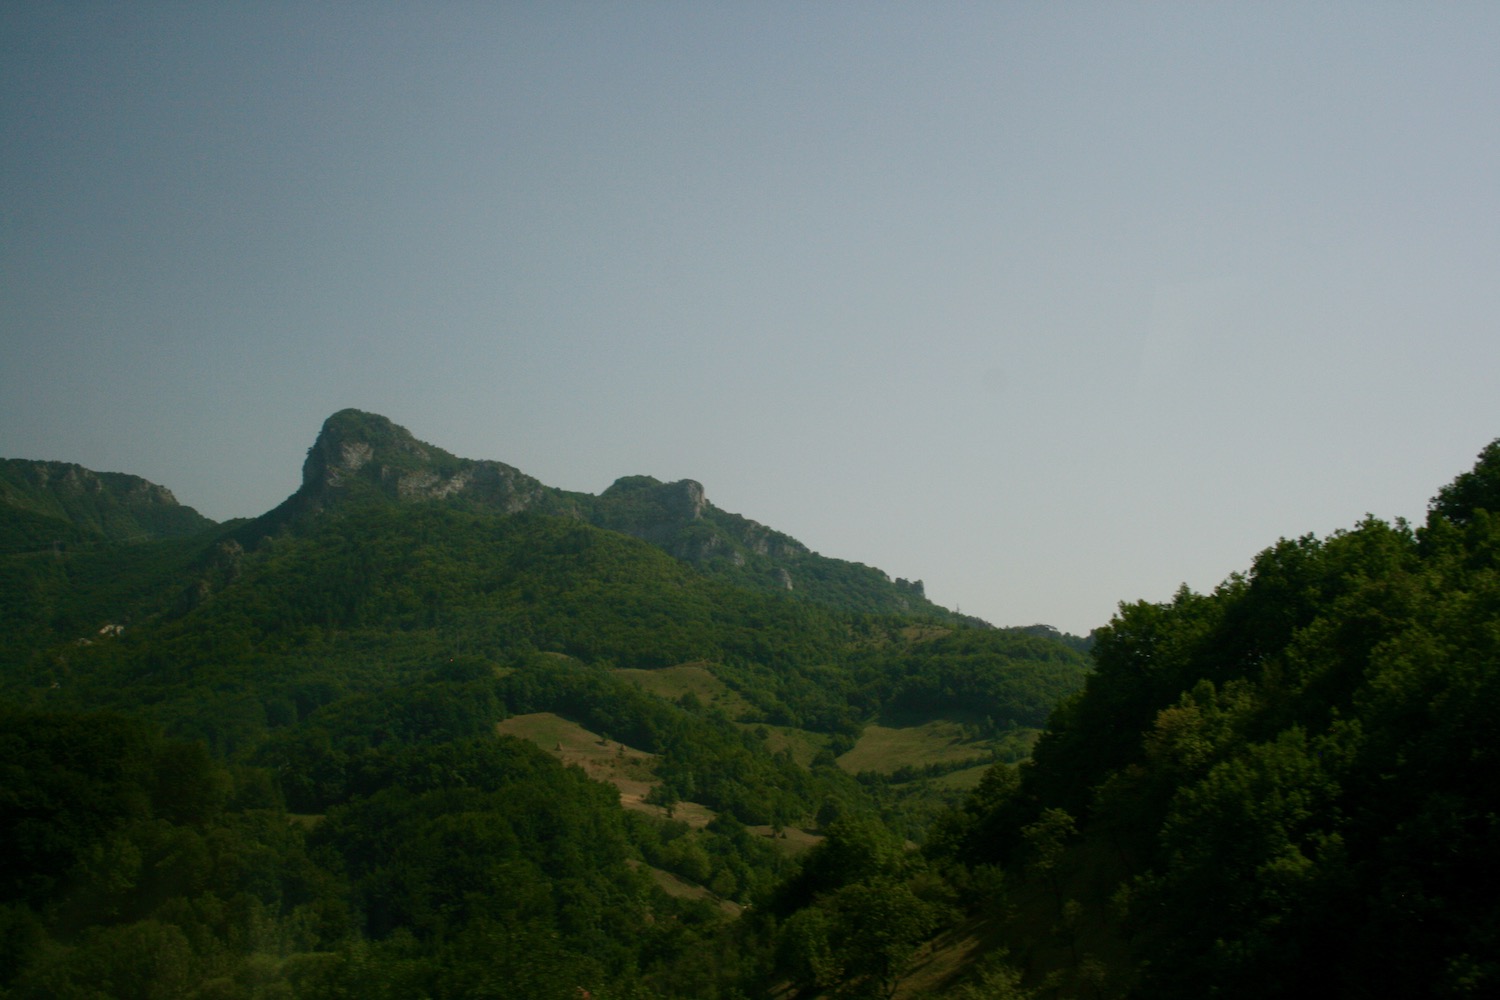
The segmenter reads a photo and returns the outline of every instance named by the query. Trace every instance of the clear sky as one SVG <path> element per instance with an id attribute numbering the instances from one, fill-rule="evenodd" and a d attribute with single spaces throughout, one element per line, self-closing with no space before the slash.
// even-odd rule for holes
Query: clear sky
<path id="1" fill-rule="evenodd" d="M 1348 528 L 1364 516 L 1422 518 L 1429 498 L 1500 432 L 1500 4 L 1373 3 L 17 3 L 0 1 L 0 456 L 61 460 L 148 477 L 214 519 L 261 514 L 297 488 L 302 459 L 325 417 L 346 405 L 384 414 L 425 440 L 467 457 L 503 460 L 557 487 L 596 493 L 626 473 L 701 480 L 711 502 L 791 534 L 817 551 L 925 581 L 932 599 L 1003 625 L 1045 622 L 1080 634 L 1107 621 L 1120 600 L 1167 600 L 1180 583 L 1208 590 L 1280 537 Z"/>

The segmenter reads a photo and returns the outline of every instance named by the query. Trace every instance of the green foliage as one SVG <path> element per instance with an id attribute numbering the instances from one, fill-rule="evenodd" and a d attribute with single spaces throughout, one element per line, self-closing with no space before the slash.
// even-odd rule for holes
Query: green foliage
<path id="1" fill-rule="evenodd" d="M 1169 604 L 1128 604 L 1095 638 L 1095 670 L 1079 695 L 1062 705 L 1019 779 L 986 787 L 943 825 L 931 848 L 936 857 L 969 864 L 1000 861 L 1061 893 L 1064 885 L 1098 894 L 1073 905 L 1073 924 L 1115 896 L 1130 957 L 1071 971 L 1065 980 L 1133 982 L 1138 996 L 1396 995 L 1471 996 L 1494 988 L 1499 970 L 1491 957 L 1500 915 L 1492 893 L 1500 835 L 1493 705 L 1500 692 L 1500 520 L 1492 516 L 1494 444 L 1476 467 L 1439 493 L 1422 533 L 1369 518 L 1350 531 L 1279 542 L 1209 596 L 1180 591 Z M 1110 879 L 1065 866 L 1096 853 L 1095 844 L 1118 862 Z M 1055 836 L 1065 815 L 1075 819 L 1080 846 L 1065 851 Z"/>
<path id="2" fill-rule="evenodd" d="M 146 542 L 127 546 L 91 543 L 47 551 L 0 556 L 0 686 L 0 691 L 15 691 L 26 686 L 47 685 L 65 678 L 68 653 L 56 650 L 58 645 L 103 644 L 111 640 L 118 628 L 128 632 L 138 624 L 180 609 L 186 589 L 197 582 L 204 553 L 212 548 L 212 535 L 196 539 Z"/>
<path id="3" fill-rule="evenodd" d="M 1500 514 L 1500 440 L 1495 440 L 1480 453 L 1473 469 L 1459 475 L 1454 481 L 1442 488 L 1432 502 L 1431 509 L 1433 516 L 1461 526 L 1471 524 L 1480 511 Z"/>
<path id="4" fill-rule="evenodd" d="M 867 651 L 856 666 L 866 685 L 865 698 L 891 718 L 917 718 L 943 714 L 978 720 L 988 734 L 1043 726 L 1055 705 L 1081 687 L 1089 666 L 1086 656 L 1054 639 L 1030 634 L 1025 630 L 989 630 L 961 629 L 927 641 L 878 647 Z"/>
<path id="5" fill-rule="evenodd" d="M 391 744 L 365 756 L 357 789 L 312 830 L 276 810 L 233 808 L 229 776 L 198 747 L 166 740 L 150 726 L 120 718 L 10 712 L 3 721 L 10 768 L 4 785 L 5 897 L 0 906 L 6 958 L 0 989 L 6 997 L 305 996 L 461 996 L 502 983 L 527 984 L 528 996 L 576 996 L 580 986 L 600 996 L 633 995 L 639 976 L 699 946 L 718 921 L 657 893 L 627 862 L 636 849 L 614 793 L 526 743 L 490 737 L 423 745 Z M 655 920 L 683 930 L 642 941 L 641 929 Z M 685 975 L 688 996 L 697 981 Z"/>
<path id="6" fill-rule="evenodd" d="M 126 543 L 201 535 L 214 527 L 214 522 L 175 501 L 168 492 L 136 476 L 117 473 L 98 473 L 70 463 L 0 459 L 0 554 L 51 548 L 55 543 L 100 542 Z"/>
<path id="7" fill-rule="evenodd" d="M 1037 994 L 1022 987 L 1023 974 L 1008 960 L 1009 954 L 1002 949 L 995 953 L 988 954 L 977 966 L 973 981 L 962 985 L 951 994 L 954 1000 L 1030 1000 Z"/>
<path id="8" fill-rule="evenodd" d="M 302 491 L 272 516 L 183 538 L 112 543 L 78 512 L 11 507 L 17 550 L 0 553 L 0 937 L 0 996 L 380 997 L 575 996 L 737 998 L 758 991 L 795 935 L 778 929 L 777 912 L 830 957 L 812 976 L 846 995 L 887 995 L 916 945 L 952 910 L 952 891 L 901 842 L 921 835 L 925 816 L 888 787 L 863 786 L 833 764 L 878 714 L 962 714 L 965 731 L 1015 732 L 1080 681 L 1084 663 L 1054 637 L 968 628 L 927 605 L 919 585 L 808 552 L 787 537 L 697 502 L 684 485 L 622 480 L 603 505 L 555 491 L 521 514 L 472 492 L 444 501 L 404 503 L 403 476 L 512 476 L 423 445 L 381 417 L 337 413 L 304 470 L 325 492 Z M 705 829 L 622 811 L 619 793 L 529 745 L 492 735 L 508 714 L 551 712 L 650 755 L 651 800 L 718 812 Z M 662 699 L 617 674 L 690 664 L 730 697 Z M 798 867 L 780 833 L 796 824 L 830 834 Z M 671 530 L 652 543 L 589 523 L 612 517 L 629 533 L 660 516 Z M 684 900 L 657 889 L 650 866 L 679 874 L 699 886 Z M 324 445 L 339 437 L 370 442 L 374 459 L 362 466 Z M 805 768 L 768 727 L 826 751 Z M 895 607 L 921 612 L 923 620 L 872 615 Z M 755 905 L 731 924 L 725 900 Z M 777 572 L 796 559 L 794 591 Z M 882 811 L 901 825 L 899 836 L 874 818 Z M 515 472 L 509 485 L 546 491 Z"/>
<path id="9" fill-rule="evenodd" d="M 623 969 L 628 949 L 621 936 L 645 917 L 637 901 L 645 887 L 624 865 L 628 842 L 614 796 L 576 771 L 565 769 L 531 745 L 512 740 L 485 739 L 421 750 L 415 748 L 388 763 L 369 783 L 375 790 L 331 811 L 315 833 L 314 845 L 340 856 L 370 937 L 383 938 L 404 927 L 423 939 L 439 939 L 477 921 L 545 927 L 579 954 L 616 955 L 615 966 Z"/>
<path id="10" fill-rule="evenodd" d="M 169 822 L 200 825 L 219 813 L 227 796 L 228 777 L 200 746 L 163 741 L 153 728 L 135 720 L 109 715 L 78 716 L 0 711 L 0 856 L 0 899 L 40 905 L 60 898 L 78 868 L 102 865 L 112 849 L 109 838 L 118 829 L 159 816 Z M 133 882 L 136 876 L 116 865 L 107 877 Z M 124 846 L 122 857 L 134 856 L 134 850 Z"/>
<path id="11" fill-rule="evenodd" d="M 826 839 L 809 853 L 799 871 L 779 888 L 771 903 L 771 911 L 783 919 L 777 934 L 776 962 L 779 973 L 807 986 L 825 990 L 838 997 L 890 997 L 915 951 L 947 917 L 951 898 L 945 885 L 926 871 L 919 858 L 910 855 L 884 828 L 872 822 L 839 820 L 829 827 Z"/>

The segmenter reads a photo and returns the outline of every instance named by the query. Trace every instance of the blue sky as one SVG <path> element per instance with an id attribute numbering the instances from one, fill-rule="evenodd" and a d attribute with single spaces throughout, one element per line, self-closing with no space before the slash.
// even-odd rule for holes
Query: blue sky
<path id="1" fill-rule="evenodd" d="M 1421 519 L 1428 499 L 1500 433 L 1500 7 L 1491 4 L 715 3 L 23 4 L 0 2 L 0 454 L 145 475 L 212 518 L 258 515 L 291 493 L 321 420 L 346 405 L 381 413 L 456 454 L 506 461 L 554 486 L 597 493 L 622 474 L 699 479 L 715 504 L 790 533 L 818 551 L 926 581 L 930 597 L 1000 624 L 1048 623 L 1079 633 L 1106 622 L 1120 600 L 1166 600 L 1180 583 L 1208 590 L 1279 537 L 1348 528 L 1365 515 Z"/>

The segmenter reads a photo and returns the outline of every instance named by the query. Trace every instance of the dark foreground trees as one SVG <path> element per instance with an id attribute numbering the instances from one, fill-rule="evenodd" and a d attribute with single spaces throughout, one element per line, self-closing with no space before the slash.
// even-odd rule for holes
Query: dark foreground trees
<path id="1" fill-rule="evenodd" d="M 1500 715 L 1500 515 L 1500 446 L 1489 447 L 1475 468 L 1439 493 L 1421 530 L 1371 519 L 1326 539 L 1283 540 L 1209 596 L 1182 591 L 1169 604 L 1128 604 L 1095 639 L 1096 670 L 1082 693 L 1059 709 L 1017 783 L 975 801 L 951 820 L 939 850 L 968 863 L 1000 862 L 1020 871 L 1035 851 L 1038 827 L 1059 809 L 1078 818 L 1082 840 L 1050 863 L 1044 876 L 1079 891 L 1081 913 L 1113 924 L 1129 955 L 1112 959 L 1111 991 L 1145 997 L 1335 995 L 1479 996 L 1500 984 L 1500 899 L 1490 889 L 1500 877 Z M 1086 860 L 1096 865 L 1092 882 L 1078 872 Z M 1086 996 L 1082 978 L 1065 979 Z"/>

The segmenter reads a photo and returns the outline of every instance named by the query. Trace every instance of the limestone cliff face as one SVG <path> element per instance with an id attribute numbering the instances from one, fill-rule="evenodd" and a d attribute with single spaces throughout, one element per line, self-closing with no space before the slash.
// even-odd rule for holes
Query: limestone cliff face
<path id="1" fill-rule="evenodd" d="M 707 503 L 702 485 L 691 479 L 666 484 L 648 476 L 632 476 L 619 479 L 600 495 L 591 506 L 590 520 L 597 525 L 629 534 L 671 551 L 680 558 L 694 559 L 691 551 L 707 543 L 707 539 L 684 546 L 681 536 L 685 530 L 701 520 Z"/>
<path id="2" fill-rule="evenodd" d="M 741 544 L 754 553 L 778 560 L 793 559 L 810 554 L 810 550 L 795 539 L 752 520 L 734 515 L 726 515 L 726 519 L 732 519 L 734 525 L 730 530 L 736 535 Z"/>
<path id="3" fill-rule="evenodd" d="M 346 409 L 328 418 L 304 462 L 302 486 L 290 501 L 302 513 L 311 513 L 354 498 L 380 497 L 402 503 L 430 501 L 458 498 L 511 513 L 537 506 L 551 506 L 562 495 L 512 467 L 497 461 L 463 459 L 416 439 L 409 431 L 380 416 Z"/>
<path id="4" fill-rule="evenodd" d="M 719 509 L 709 502 L 702 484 L 690 479 L 665 484 L 645 475 L 621 478 L 596 499 L 590 519 L 600 526 L 627 533 L 670 551 L 675 557 L 699 564 L 722 558 L 733 566 L 745 566 L 748 557 L 763 556 L 775 560 L 793 559 L 809 554 L 809 550 L 796 540 L 749 519 Z"/>
<path id="5" fill-rule="evenodd" d="M 125 505 L 139 507 L 179 507 L 179 503 L 169 489 L 136 476 L 120 473 L 100 473 L 72 463 L 44 461 L 6 460 L 6 464 L 15 472 L 15 478 L 40 493 L 63 497 L 108 496 Z"/>

